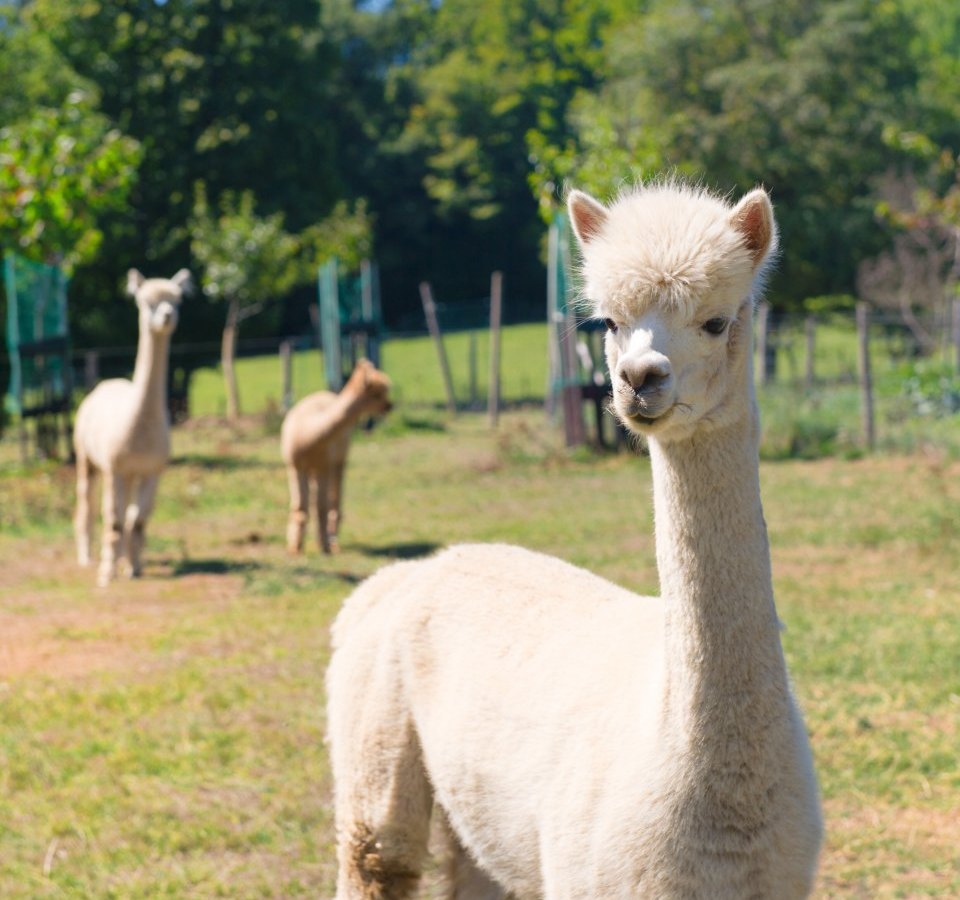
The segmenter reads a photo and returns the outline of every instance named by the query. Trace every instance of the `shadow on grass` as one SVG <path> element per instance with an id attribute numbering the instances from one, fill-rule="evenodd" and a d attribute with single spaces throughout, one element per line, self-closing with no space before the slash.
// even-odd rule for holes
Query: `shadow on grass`
<path id="1" fill-rule="evenodd" d="M 433 542 L 409 542 L 407 543 L 388 544 L 380 546 L 374 546 L 358 544 L 350 547 L 363 555 L 397 560 L 418 558 L 429 555 L 444 546 Z"/>
<path id="2" fill-rule="evenodd" d="M 228 574 L 249 573 L 261 570 L 265 567 L 257 561 L 245 560 L 229 560 L 218 558 L 209 558 L 207 559 L 184 559 L 172 562 L 171 574 L 176 577 L 198 574 Z"/>
<path id="3" fill-rule="evenodd" d="M 171 466 L 195 466 L 203 469 L 214 470 L 232 471 L 241 469 L 262 468 L 275 468 L 275 463 L 247 457 L 193 453 L 176 455 L 171 461 Z"/>
<path id="4" fill-rule="evenodd" d="M 345 570 L 338 570 L 328 571 L 320 569 L 315 569 L 308 566 L 298 566 L 288 571 L 290 580 L 313 581 L 318 583 L 332 579 L 353 585 L 358 584 L 366 579 L 367 574 L 360 574 Z"/>

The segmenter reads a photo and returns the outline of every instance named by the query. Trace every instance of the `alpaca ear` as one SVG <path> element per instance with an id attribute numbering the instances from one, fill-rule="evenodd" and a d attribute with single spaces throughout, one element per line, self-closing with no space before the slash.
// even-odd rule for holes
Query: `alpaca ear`
<path id="1" fill-rule="evenodd" d="M 194 285 L 191 273 L 185 268 L 174 274 L 170 280 L 179 287 L 183 296 L 187 296 L 193 293 Z"/>
<path id="2" fill-rule="evenodd" d="M 750 253 L 754 266 L 758 266 L 776 246 L 776 226 L 771 202 L 765 190 L 758 188 L 745 195 L 730 214 L 730 221 L 734 228 L 741 234 L 746 248 Z"/>
<path id="3" fill-rule="evenodd" d="M 580 244 L 584 246 L 597 236 L 607 221 L 608 214 L 607 210 L 602 204 L 587 193 L 574 189 L 570 194 L 567 201 L 569 217 L 575 234 Z"/>
<path id="4" fill-rule="evenodd" d="M 126 291 L 131 296 L 135 296 L 139 288 L 145 280 L 145 278 L 140 271 L 132 267 L 127 274 L 127 280 Z"/>

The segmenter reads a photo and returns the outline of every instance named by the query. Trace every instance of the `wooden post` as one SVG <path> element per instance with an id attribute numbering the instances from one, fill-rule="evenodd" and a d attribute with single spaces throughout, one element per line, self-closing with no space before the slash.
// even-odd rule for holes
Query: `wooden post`
<path id="1" fill-rule="evenodd" d="M 856 318 L 858 334 L 859 366 L 862 394 L 862 417 L 865 442 L 868 449 L 872 451 L 875 446 L 875 434 L 872 377 L 870 361 L 869 338 L 869 306 L 865 301 L 859 301 L 856 306 Z"/>
<path id="2" fill-rule="evenodd" d="M 479 401 L 477 351 L 478 338 L 476 331 L 470 331 L 468 338 L 468 358 L 469 380 L 469 404 L 471 409 L 477 408 Z"/>
<path id="3" fill-rule="evenodd" d="M 502 310 L 502 272 L 494 271 L 491 277 L 490 334 L 491 348 L 489 381 L 488 388 L 488 415 L 490 426 L 495 428 L 498 423 L 500 396 L 500 364 L 501 350 L 500 345 Z"/>
<path id="4" fill-rule="evenodd" d="M 84 355 L 84 383 L 85 389 L 89 392 L 95 387 L 99 379 L 99 353 L 95 350 L 87 350 Z"/>
<path id="5" fill-rule="evenodd" d="M 282 405 L 284 412 L 289 411 L 293 404 L 292 367 L 292 342 L 288 340 L 283 340 L 279 346 L 279 350 L 282 373 Z"/>
<path id="6" fill-rule="evenodd" d="M 431 288 L 428 282 L 420 282 L 419 289 L 427 325 L 434 342 L 438 357 L 447 398 L 447 406 L 450 413 L 456 415 L 457 409 L 452 378 L 441 334 L 436 312 L 436 307 L 433 297 Z"/>
<path id="7" fill-rule="evenodd" d="M 960 296 L 954 296 L 952 306 L 952 340 L 954 348 L 955 360 L 955 370 L 960 375 Z"/>
<path id="8" fill-rule="evenodd" d="M 361 311 L 362 317 L 365 322 L 372 322 L 374 314 L 372 266 L 369 259 L 363 259 L 360 264 L 361 294 Z"/>
<path id="9" fill-rule="evenodd" d="M 560 356 L 562 379 L 562 400 L 564 412 L 565 438 L 566 447 L 582 446 L 586 440 L 585 426 L 582 406 L 583 402 L 581 386 L 579 379 L 578 360 L 576 348 L 576 319 L 574 314 L 568 311 L 560 328 Z"/>
<path id="10" fill-rule="evenodd" d="M 756 346 L 758 358 L 757 381 L 758 386 L 763 387 L 767 384 L 768 377 L 767 352 L 770 305 L 763 301 L 758 307 L 757 314 L 757 335 Z"/>
<path id="11" fill-rule="evenodd" d="M 815 380 L 815 363 L 814 359 L 815 351 L 816 320 L 814 316 L 810 315 L 806 317 L 805 325 L 806 347 L 805 372 L 805 386 L 808 391 L 813 388 Z"/>

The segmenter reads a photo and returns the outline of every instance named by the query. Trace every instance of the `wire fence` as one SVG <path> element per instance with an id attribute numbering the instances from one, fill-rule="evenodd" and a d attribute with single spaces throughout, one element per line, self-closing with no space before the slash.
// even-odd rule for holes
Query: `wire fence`
<path id="1" fill-rule="evenodd" d="M 960 455 L 960 340 L 955 329 L 943 328 L 933 353 L 922 354 L 909 328 L 899 318 L 862 309 L 861 331 L 854 311 L 817 316 L 775 315 L 761 310 L 757 319 L 756 377 L 763 414 L 765 447 L 768 456 L 809 456 L 860 451 L 871 448 L 911 450 L 932 444 Z M 462 409 L 485 409 L 489 401 L 484 363 L 488 345 L 489 297 L 459 307 L 437 304 L 439 322 L 454 376 L 457 404 Z M 321 357 L 314 333 L 291 338 L 241 339 L 237 356 L 270 375 L 276 405 L 288 404 L 294 395 L 323 387 Z M 411 320 L 402 334 L 387 334 L 384 344 L 385 369 L 391 373 L 405 408 L 442 408 L 448 404 L 424 323 L 415 329 Z M 543 339 L 537 338 L 541 322 L 504 328 L 503 391 L 507 401 L 551 405 L 546 323 L 542 323 Z M 175 422 L 191 415 L 198 381 L 210 385 L 218 376 L 220 344 L 173 342 L 170 357 L 170 399 Z M 614 430 L 602 400 L 606 376 L 600 333 L 577 331 L 579 376 L 584 386 L 583 413 L 588 419 L 585 435 L 602 434 L 604 428 Z M 101 379 L 131 376 L 137 348 L 133 346 L 74 349 L 71 359 L 78 400 Z M 246 405 L 250 414 L 264 411 L 262 392 Z M 0 385 L 8 384 L 9 360 L 0 356 Z M 9 421 L 2 440 L 17 440 L 17 429 Z M 217 412 L 208 405 L 201 412 Z"/>

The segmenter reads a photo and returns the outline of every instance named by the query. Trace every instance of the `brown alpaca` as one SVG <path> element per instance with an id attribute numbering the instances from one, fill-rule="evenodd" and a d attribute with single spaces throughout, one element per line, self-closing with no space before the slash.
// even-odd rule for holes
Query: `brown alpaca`
<path id="1" fill-rule="evenodd" d="M 291 408 L 284 420 L 281 433 L 282 456 L 287 467 L 290 492 L 290 513 L 287 532 L 287 546 L 290 553 L 302 553 L 308 516 L 309 484 L 314 484 L 318 541 L 323 553 L 338 552 L 338 531 L 342 518 L 343 477 L 352 429 L 360 418 L 382 415 L 393 408 L 388 396 L 390 379 L 366 359 L 361 359 L 339 394 L 323 391 L 308 395 Z"/>

